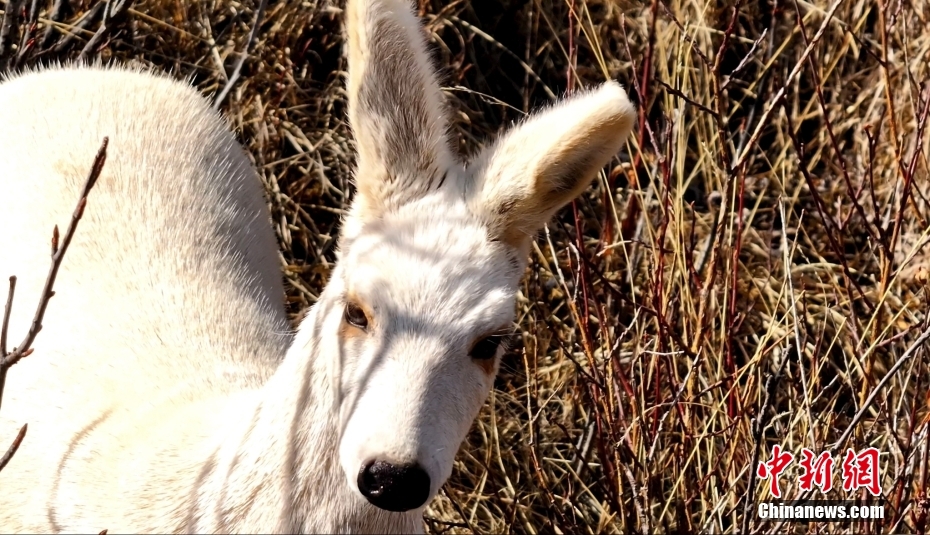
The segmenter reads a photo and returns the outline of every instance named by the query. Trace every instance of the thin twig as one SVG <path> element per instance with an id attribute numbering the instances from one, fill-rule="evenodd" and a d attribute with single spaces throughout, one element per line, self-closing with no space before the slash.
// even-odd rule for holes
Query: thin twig
<path id="1" fill-rule="evenodd" d="M 213 109 L 218 110 L 241 76 L 241 72 L 245 63 L 252 51 L 257 34 L 262 21 L 267 4 L 267 0 L 261 0 L 255 16 L 255 20 L 249 34 L 245 48 L 241 54 L 232 74 L 220 93 L 216 97 L 213 104 Z"/>
<path id="2" fill-rule="evenodd" d="M 927 327 L 921 335 L 905 352 L 895 363 L 882 378 L 871 392 L 854 417 L 843 434 L 832 447 L 833 452 L 839 451 L 854 431 L 877 396 L 887 384 L 896 374 L 905 363 L 911 359 L 914 355 L 930 338 L 930 327 Z"/>
<path id="3" fill-rule="evenodd" d="M 89 32 L 88 27 L 94 23 L 103 12 L 106 5 L 103 1 L 96 4 L 88 10 L 60 41 L 55 44 L 51 51 L 54 53 L 60 53 L 64 51 L 77 36 L 84 32 Z"/>
<path id="4" fill-rule="evenodd" d="M 753 435 L 753 447 L 752 458 L 749 468 L 750 479 L 748 487 L 746 500 L 744 504 L 741 528 L 740 533 L 749 533 L 749 523 L 752 516 L 751 511 L 755 497 L 755 484 L 757 475 L 756 466 L 758 466 L 762 433 L 765 427 L 765 415 L 774 397 L 774 393 L 780 380 L 786 365 L 791 356 L 792 348 L 790 342 L 782 353 L 782 361 L 775 374 L 771 375 L 766 382 L 764 390 L 764 397 L 757 414 L 753 421 L 752 431 Z"/>
<path id="5" fill-rule="evenodd" d="M 845 431 L 829 450 L 832 457 L 838 453 L 855 430 L 878 395 L 901 368 L 904 364 L 908 362 L 920 348 L 930 340 L 930 326 L 928 326 L 918 338 L 893 365 L 873 389 L 853 418 Z M 808 489 L 796 497 L 794 501 L 806 501 L 814 491 Z M 778 534 L 787 520 L 782 520 L 769 532 Z"/>
<path id="6" fill-rule="evenodd" d="M 53 287 L 61 264 L 77 228 L 78 223 L 83 215 L 89 193 L 99 177 L 106 159 L 106 151 L 109 139 L 105 137 L 95 158 L 90 172 L 81 192 L 77 205 L 63 239 L 59 244 L 59 235 L 57 226 L 53 229 L 52 250 L 52 261 L 31 326 L 23 341 L 10 352 L 0 356 L 0 403 L 2 403 L 2 397 L 6 374 L 10 367 L 31 353 L 31 346 L 42 327 L 42 323 L 49 301 L 54 295 Z M 8 299 L 3 322 L 4 326 L 9 322 L 8 313 L 11 307 L 12 297 L 12 290 Z"/>
<path id="7" fill-rule="evenodd" d="M 22 442 L 25 436 L 27 430 L 28 424 L 24 424 L 21 428 L 3 456 L 0 460 L 0 471 L 2 471 L 7 465 L 15 454 Z"/>
<path id="8" fill-rule="evenodd" d="M 768 124 L 769 117 L 777 107 L 795 78 L 803 68 L 805 61 L 821 38 L 832 19 L 837 8 L 842 4 L 842 0 L 835 0 L 828 10 L 821 25 L 806 47 L 797 63 L 784 81 L 783 85 L 771 99 L 768 107 L 764 112 L 743 150 L 737 156 L 736 161 L 732 164 L 731 169 L 738 169 L 747 158 L 752 148 L 758 140 L 764 127 Z"/>
<path id="9" fill-rule="evenodd" d="M 70 3 L 70 0 L 56 0 L 54 4 L 49 18 L 53 23 L 47 25 L 40 43 L 40 49 L 47 49 L 51 44 L 56 32 L 56 26 L 54 23 L 59 23 L 65 19 L 72 11 Z"/>
<path id="10" fill-rule="evenodd" d="M 681 382 L 675 395 L 671 401 L 666 403 L 659 421 L 657 430 L 655 434 L 647 456 L 646 465 L 652 465 L 657 446 L 664 427 L 665 422 L 668 416 L 671 412 L 678 404 L 682 395 L 686 389 L 692 375 L 704 359 L 695 358 L 685 377 Z"/>
<path id="11" fill-rule="evenodd" d="M 709 114 L 715 119 L 719 118 L 718 113 L 712 109 L 692 99 L 679 90 L 673 87 L 664 81 L 656 77 L 656 82 L 663 86 L 669 93 L 681 99 L 687 103 Z"/>
<path id="12" fill-rule="evenodd" d="M 6 303 L 4 309 L 4 313 L 0 327 L 0 359 L 6 355 L 7 355 L 7 341 L 9 322 L 11 314 L 12 302 L 14 297 L 16 282 L 16 276 L 10 276 L 9 281 L 9 288 Z"/>
<path id="13" fill-rule="evenodd" d="M 9 63 L 9 58 L 12 54 L 11 47 L 18 31 L 20 23 L 20 17 L 25 0 L 7 0 L 5 8 L 2 23 L 0 23 L 0 70 L 5 70 Z"/>
<path id="14" fill-rule="evenodd" d="M 33 35 L 37 25 L 39 10 L 39 0 L 32 0 L 28 14 L 27 19 L 14 64 L 17 68 L 25 58 L 28 53 L 33 47 L 35 43 Z"/>
<path id="15" fill-rule="evenodd" d="M 759 38 L 754 41 L 750 50 L 743 58 L 737 66 L 727 76 L 726 81 L 722 84 L 720 89 L 723 90 L 727 88 L 731 82 L 735 79 L 734 76 L 744 69 L 749 64 L 750 60 L 754 55 L 759 45 L 768 33 L 768 29 L 765 28 Z"/>
<path id="16" fill-rule="evenodd" d="M 808 422 L 812 424 L 815 420 L 812 413 L 809 386 L 804 365 L 800 363 L 804 348 L 802 344 L 799 325 L 801 320 L 798 315 L 797 307 L 798 299 L 796 298 L 791 267 L 793 263 L 792 253 L 793 249 L 789 244 L 788 240 L 787 219 L 784 198 L 780 197 L 778 201 L 780 219 L 782 230 L 782 246 L 785 275 L 788 291 L 785 297 L 787 302 L 786 307 L 791 311 L 794 340 L 799 362 L 799 370 L 801 377 L 801 387 L 803 391 L 803 407 L 807 415 Z M 807 430 L 810 444 L 814 444 L 814 433 L 813 428 L 810 424 Z M 797 226 L 801 225 L 800 218 Z"/>
<path id="17" fill-rule="evenodd" d="M 813 85 L 823 117 L 823 122 L 840 169 L 847 189 L 847 193 L 855 210 L 858 214 L 871 238 L 875 242 L 883 249 L 886 256 L 890 256 L 889 246 L 880 226 L 871 224 L 870 218 L 866 214 L 860 202 L 848 170 L 848 165 L 836 137 L 823 91 L 823 84 L 820 78 L 818 63 L 814 55 L 809 55 L 807 59 L 810 66 L 810 73 L 813 79 Z M 810 44 L 798 0 L 794 0 L 799 31 L 805 43 Z"/>
<path id="18" fill-rule="evenodd" d="M 79 55 L 79 59 L 86 60 L 91 53 L 96 53 L 98 49 L 105 39 L 109 37 L 115 28 L 122 24 L 126 17 L 133 0 L 123 0 L 114 6 L 114 0 L 107 0 L 105 10 L 102 22 L 96 33 L 92 37 L 86 44 Z"/>
<path id="19" fill-rule="evenodd" d="M 42 326 L 45 311 L 51 298 L 54 294 L 53 287 L 59 268 L 85 209 L 88 195 L 99 177 L 105 162 L 108 140 L 105 136 L 96 156 L 63 240 L 59 243 L 58 227 L 54 226 L 52 242 L 52 262 L 31 327 L 22 343 L 11 351 L 7 353 L 7 335 L 16 283 L 16 277 L 11 275 L 9 290 L 0 327 L 0 402 L 1 404 L 7 371 L 20 360 L 33 352 L 31 346 Z M 0 461 L 0 471 L 6 466 L 15 454 L 23 440 L 27 430 L 25 423 Z"/>
<path id="20" fill-rule="evenodd" d="M 832 251 L 836 254 L 847 281 L 856 291 L 859 295 L 861 302 L 872 312 L 875 307 L 859 284 L 851 271 L 842 246 L 837 238 L 842 238 L 842 230 L 838 228 L 833 218 L 828 215 L 828 207 L 819 192 L 813 177 L 808 168 L 807 154 L 804 149 L 804 145 L 799 141 L 791 112 L 784 101 L 781 101 L 784 108 L 787 125 L 787 134 L 795 150 L 798 160 L 797 166 L 806 182 L 821 221 L 827 231 L 826 236 Z"/>

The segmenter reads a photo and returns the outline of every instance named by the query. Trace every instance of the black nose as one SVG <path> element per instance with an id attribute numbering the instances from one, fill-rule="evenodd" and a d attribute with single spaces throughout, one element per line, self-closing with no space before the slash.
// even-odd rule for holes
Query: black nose
<path id="1" fill-rule="evenodd" d="M 359 473 L 357 481 L 359 490 L 368 500 L 372 504 L 382 509 L 398 512 L 406 511 L 420 507 L 426 502 L 430 491 L 430 479 L 428 474 L 419 466 L 415 464 L 398 466 L 382 461 L 373 461 L 362 467 Z"/>

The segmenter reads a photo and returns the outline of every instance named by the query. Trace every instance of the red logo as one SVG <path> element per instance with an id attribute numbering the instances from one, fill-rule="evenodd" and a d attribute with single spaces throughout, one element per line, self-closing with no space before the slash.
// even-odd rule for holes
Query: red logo
<path id="1" fill-rule="evenodd" d="M 871 447 L 856 454 L 853 449 L 848 449 L 842 465 L 843 475 L 843 490 L 852 491 L 865 487 L 873 496 L 878 496 L 882 493 L 879 481 L 879 453 L 876 448 Z"/>
<path id="2" fill-rule="evenodd" d="M 842 465 L 843 490 L 849 492 L 864 488 L 876 497 L 882 494 L 880 482 L 879 452 L 874 446 L 857 453 L 852 449 L 847 449 Z M 833 470 L 835 461 L 828 450 L 816 455 L 810 449 L 802 448 L 800 466 L 799 487 L 801 491 L 811 491 L 816 485 L 824 495 L 832 489 Z M 772 449 L 771 459 L 758 463 L 757 474 L 759 478 L 769 480 L 771 494 L 775 499 L 782 496 L 778 478 L 795 459 L 794 454 L 782 450 L 781 446 L 776 444 Z"/>
<path id="3" fill-rule="evenodd" d="M 810 491 L 813 485 L 820 487 L 822 493 L 826 493 L 832 489 L 832 481 L 834 460 L 829 452 L 825 451 L 815 458 L 814 453 L 805 447 L 802 451 L 802 459 L 800 463 L 803 473 L 800 477 L 800 489 L 804 491 Z"/>
<path id="4" fill-rule="evenodd" d="M 793 460 L 794 456 L 789 452 L 782 452 L 780 446 L 776 444 L 773 447 L 772 457 L 769 461 L 760 463 L 757 470 L 758 477 L 765 479 L 770 479 L 770 491 L 775 498 L 781 498 L 781 493 L 778 482 L 778 477 Z"/>

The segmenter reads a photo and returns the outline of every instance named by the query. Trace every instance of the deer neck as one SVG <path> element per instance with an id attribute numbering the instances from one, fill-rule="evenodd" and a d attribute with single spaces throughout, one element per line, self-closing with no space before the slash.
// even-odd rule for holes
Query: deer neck
<path id="1" fill-rule="evenodd" d="M 233 408 L 227 421 L 235 421 L 235 432 L 224 436 L 218 449 L 203 467 L 201 477 L 205 488 L 196 507 L 202 513 L 193 524 L 197 529 L 226 532 L 335 533 L 369 532 L 388 533 L 422 533 L 422 512 L 390 513 L 374 507 L 350 487 L 339 461 L 340 425 L 338 391 L 338 342 L 336 335 L 343 311 L 331 291 L 324 291 L 319 301 L 308 312 L 283 362 L 268 382 L 249 402 Z"/>

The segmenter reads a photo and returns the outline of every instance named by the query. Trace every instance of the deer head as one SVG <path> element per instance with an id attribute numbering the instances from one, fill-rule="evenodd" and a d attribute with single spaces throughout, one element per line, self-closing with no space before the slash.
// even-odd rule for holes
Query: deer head
<path id="1" fill-rule="evenodd" d="M 465 165 L 450 151 L 443 97 L 425 46 L 425 35 L 407 2 L 403 0 L 350 0 L 347 5 L 349 118 L 357 143 L 356 195 L 341 232 L 339 262 L 325 293 L 331 305 L 323 328 L 332 331 L 338 369 L 338 407 L 342 422 L 338 459 L 350 488 L 382 510 L 403 511 L 423 508 L 450 475 L 455 454 L 492 387 L 505 340 L 513 328 L 516 293 L 533 237 L 555 212 L 582 192 L 601 168 L 619 151 L 634 122 L 634 109 L 621 86 L 612 82 L 565 100 L 521 122 Z"/>

